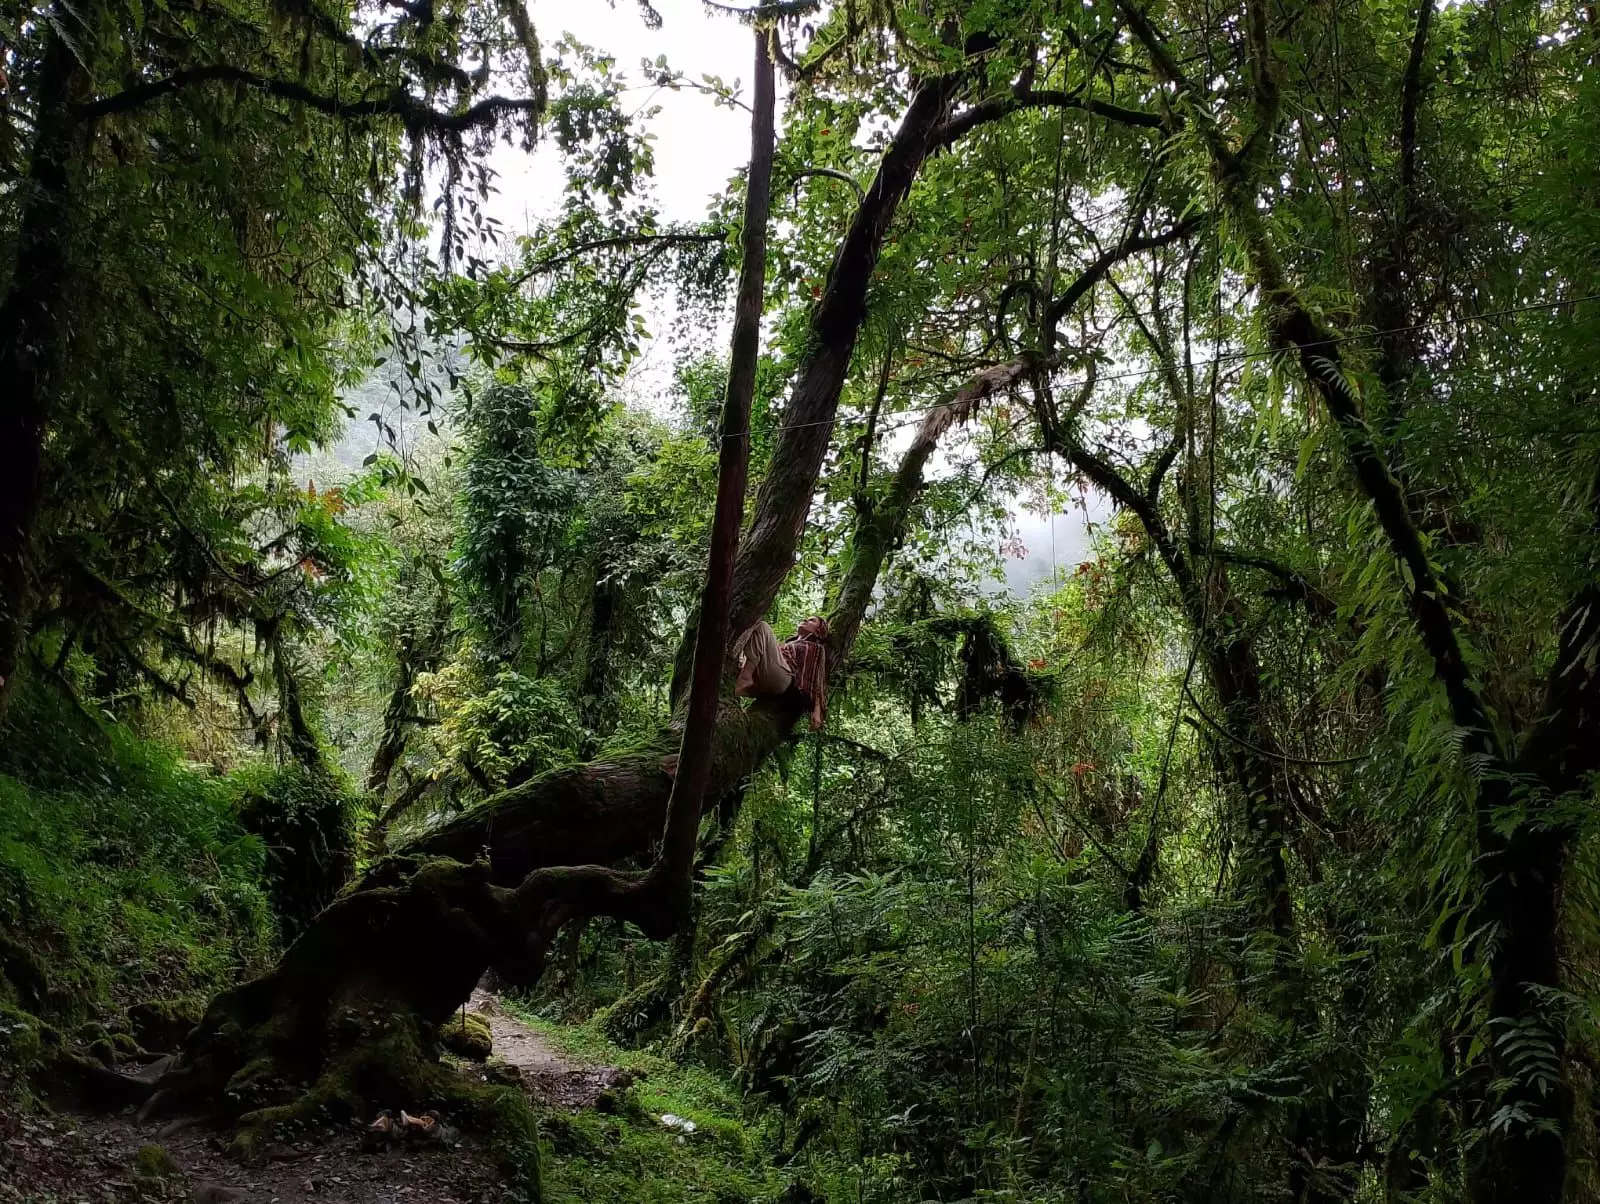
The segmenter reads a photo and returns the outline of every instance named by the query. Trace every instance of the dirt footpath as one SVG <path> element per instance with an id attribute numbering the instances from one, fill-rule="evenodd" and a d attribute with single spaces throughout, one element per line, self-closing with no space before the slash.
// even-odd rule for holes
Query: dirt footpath
<path id="1" fill-rule="evenodd" d="M 575 1111 L 594 1107 L 605 1092 L 624 1090 L 631 1081 L 629 1072 L 618 1067 L 585 1064 L 573 1061 L 554 1049 L 543 1036 L 504 1012 L 495 996 L 480 990 L 474 992 L 466 1007 L 468 1013 L 481 1016 L 490 1026 L 494 1059 L 515 1068 L 529 1094 L 539 1102 Z"/>
<path id="2" fill-rule="evenodd" d="M 260 1163 L 242 1164 L 223 1152 L 217 1134 L 202 1126 L 170 1121 L 139 1124 L 132 1115 L 39 1117 L 14 1112 L 0 1099 L 0 1204 L 128 1204 L 135 1201 L 186 1201 L 205 1204 L 497 1204 L 503 1193 L 492 1155 L 466 1133 L 438 1145 L 404 1146 L 377 1152 L 364 1150 L 361 1125 L 331 1126 L 301 1141 L 276 1147 Z M 543 1037 L 504 1012 L 494 997 L 479 991 L 467 1006 L 490 1025 L 498 1070 L 467 1065 L 461 1073 L 515 1080 L 540 1104 L 576 1111 L 593 1106 L 606 1091 L 625 1089 L 629 1074 L 615 1067 L 580 1064 L 556 1052 Z M 161 1177 L 145 1174 L 151 1160 L 140 1149 L 159 1144 L 178 1173 Z"/>

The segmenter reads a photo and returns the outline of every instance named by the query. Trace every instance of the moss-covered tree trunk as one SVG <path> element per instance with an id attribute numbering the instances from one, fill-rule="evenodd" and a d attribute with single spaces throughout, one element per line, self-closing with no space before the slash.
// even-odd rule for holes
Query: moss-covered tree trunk
<path id="1" fill-rule="evenodd" d="M 552 878 L 605 866 L 637 866 L 655 859 L 674 783 L 668 767 L 682 733 L 676 726 L 633 754 L 553 772 L 505 791 L 411 843 L 329 907 L 268 974 L 219 997 L 187 1043 L 182 1066 L 164 1081 L 159 1101 L 172 1104 L 187 1096 L 220 1099 L 249 1142 L 320 1107 L 400 1106 L 445 1089 L 428 1056 L 436 1028 L 466 997 L 487 968 L 516 984 L 538 979 L 549 935 L 569 916 L 552 915 Z M 821 470 L 879 252 L 901 201 L 930 152 L 943 143 L 947 110 L 968 74 L 964 70 L 920 82 L 880 165 L 878 180 L 863 196 L 812 319 L 813 334 L 734 573 L 732 629 L 739 630 L 769 609 L 788 573 Z M 704 798 L 720 798 L 757 770 L 792 733 L 810 700 L 794 690 L 744 706 L 729 698 L 720 704 Z M 842 666 L 862 615 L 837 612 L 829 666 Z M 668 937 L 676 924 L 664 913 L 627 915 L 649 936 Z M 874 574 L 902 531 L 867 531 Z M 920 488 L 925 451 L 903 470 L 909 503 Z M 863 610 L 871 597 L 871 580 L 861 579 L 849 605 Z M 913 517 L 908 503 L 895 517 L 902 526 Z M 975 386 L 974 402 L 991 390 Z"/>
<path id="2" fill-rule="evenodd" d="M 257 1092 L 263 1074 L 313 1083 L 346 1060 L 346 1052 L 371 1034 L 368 1016 L 388 1017 L 400 1030 L 423 1034 L 450 1016 L 489 968 L 509 982 L 532 982 L 542 969 L 542 949 L 529 941 L 539 921 L 533 903 L 517 890 L 535 870 L 574 865 L 614 865 L 650 856 L 663 829 L 672 781 L 664 765 L 671 734 L 628 757 L 551 773 L 496 796 L 387 859 L 324 911 L 269 973 L 220 996 L 187 1042 L 184 1065 L 163 1083 L 165 1105 L 196 1097 L 223 1098 L 237 1119 L 240 1096 Z M 746 708 L 729 701 L 717 726 L 711 776 L 714 795 L 732 789 L 784 742 L 808 704 L 793 692 Z M 393 1099 L 396 1106 L 424 1101 Z"/>

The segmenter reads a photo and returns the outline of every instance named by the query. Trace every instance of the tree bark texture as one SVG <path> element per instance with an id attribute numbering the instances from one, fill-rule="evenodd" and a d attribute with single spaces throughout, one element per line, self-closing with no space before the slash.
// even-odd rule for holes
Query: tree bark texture
<path id="1" fill-rule="evenodd" d="M 719 469 L 706 582 L 700 603 L 692 675 L 683 739 L 658 862 L 675 912 L 688 915 L 695 845 L 713 765 L 713 742 L 729 641 L 735 562 L 743 519 L 748 472 L 750 419 L 755 387 L 764 296 L 774 143 L 775 82 L 769 31 L 762 27 L 755 32 L 754 100 L 751 151 L 744 209 L 742 263 L 735 311 L 728 379 L 719 432 Z"/>
<path id="2" fill-rule="evenodd" d="M 51 28 L 42 62 L 36 127 L 28 174 L 22 188 L 25 197 L 8 291 L 0 305 L 0 715 L 4 707 L 27 630 L 31 595 L 30 548 L 40 499 L 43 443 L 49 416 L 49 399 L 64 341 L 69 244 L 75 215 L 72 163 L 80 136 L 70 106 L 88 90 L 87 72 L 59 29 Z M 74 27 L 80 19 L 56 4 L 51 21 Z"/>
<path id="3" fill-rule="evenodd" d="M 867 313 L 867 294 L 886 236 L 900 205 L 933 147 L 965 73 L 950 73 L 919 84 L 873 180 L 857 208 L 810 320 L 810 348 L 784 412 L 769 466 L 758 491 L 749 530 L 738 560 L 730 627 L 740 633 L 768 612 L 790 570 L 827 450 L 831 444 L 836 411 L 861 326 Z"/>

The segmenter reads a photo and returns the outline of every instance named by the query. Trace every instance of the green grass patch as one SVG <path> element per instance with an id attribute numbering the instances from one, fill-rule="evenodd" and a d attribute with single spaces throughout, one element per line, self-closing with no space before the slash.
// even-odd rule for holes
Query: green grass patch
<path id="1" fill-rule="evenodd" d="M 790 1180 L 773 1162 L 772 1130 L 764 1113 L 748 1104 L 728 1082 L 703 1068 L 678 1064 L 652 1051 L 618 1048 L 592 1029 L 564 1027 L 542 1019 L 507 1000 L 508 1009 L 574 1062 L 621 1066 L 639 1076 L 615 1110 L 546 1114 L 542 1127 L 548 1150 L 544 1178 L 548 1204 L 677 1204 L 689 1201 L 713 1201 L 717 1204 L 774 1204 L 785 1197 Z M 666 1114 L 693 1121 L 693 1134 L 661 1123 Z"/>

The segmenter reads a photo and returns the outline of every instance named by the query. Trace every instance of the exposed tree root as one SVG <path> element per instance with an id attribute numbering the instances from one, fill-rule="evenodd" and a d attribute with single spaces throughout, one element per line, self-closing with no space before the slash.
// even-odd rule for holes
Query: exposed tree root
<path id="1" fill-rule="evenodd" d="M 628 914 L 649 936 L 670 936 L 681 915 L 650 875 L 609 868 L 649 857 L 662 829 L 672 779 L 663 765 L 671 733 L 628 758 L 550 774 L 496 797 L 379 865 L 324 910 L 269 973 L 218 996 L 185 1044 L 182 1057 L 146 1104 L 147 1115 L 204 1106 L 235 1131 L 234 1149 L 247 1156 L 312 1120 L 363 1118 L 382 1108 L 437 1108 L 464 1125 L 491 1128 L 527 1192 L 537 1167 L 526 1101 L 467 1083 L 439 1062 L 439 1033 L 488 969 L 518 985 L 538 981 L 549 937 L 590 905 L 613 912 L 617 896 L 635 904 Z M 718 727 L 712 798 L 732 788 L 787 738 L 806 701 L 799 696 L 764 701 L 747 709 L 730 702 Z M 567 888 L 575 877 L 590 884 L 595 897 L 573 892 Z"/>
<path id="2" fill-rule="evenodd" d="M 486 863 L 468 865 L 437 858 L 397 858 L 383 864 L 360 886 L 331 905 L 271 973 L 219 996 L 185 1045 L 183 1064 L 166 1076 L 144 1110 L 148 1115 L 208 1102 L 218 1119 L 233 1128 L 232 1150 L 247 1158 L 314 1122 L 362 1120 L 382 1108 L 436 1109 L 460 1123 L 488 1134 L 515 1185 L 531 1200 L 539 1194 L 534 1112 L 514 1089 L 470 1082 L 439 1061 L 439 1031 L 490 964 L 505 967 L 522 960 L 527 919 L 517 911 L 516 892 L 493 884 Z"/>

